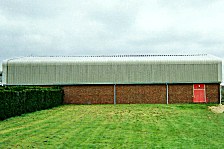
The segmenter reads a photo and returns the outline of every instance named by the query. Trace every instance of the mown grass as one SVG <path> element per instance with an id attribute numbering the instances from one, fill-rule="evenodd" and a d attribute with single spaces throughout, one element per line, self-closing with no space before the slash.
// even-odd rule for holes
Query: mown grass
<path id="1" fill-rule="evenodd" d="M 224 148 L 224 114 L 214 114 L 207 109 L 208 105 L 202 104 L 161 105 L 154 105 L 150 104 L 146 105 L 134 104 L 132 105 L 66 105 L 55 108 L 49 110 L 45 110 L 23 115 L 18 117 L 11 118 L 4 121 L 0 121 L 0 148 Z"/>

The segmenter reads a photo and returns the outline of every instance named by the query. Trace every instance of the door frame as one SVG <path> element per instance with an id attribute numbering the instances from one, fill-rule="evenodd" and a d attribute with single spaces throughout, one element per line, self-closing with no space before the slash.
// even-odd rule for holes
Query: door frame
<path id="1" fill-rule="evenodd" d="M 202 83 L 195 83 L 197 84 L 193 84 L 193 99 L 193 103 L 206 103 L 207 102 L 206 91 L 206 85 Z M 194 101 L 195 97 L 195 92 L 194 91 L 196 90 L 203 90 L 204 92 L 204 101 L 200 101 L 198 102 Z M 202 89 L 195 89 L 195 87 L 194 89 L 195 85 L 204 85 L 204 88 Z"/>

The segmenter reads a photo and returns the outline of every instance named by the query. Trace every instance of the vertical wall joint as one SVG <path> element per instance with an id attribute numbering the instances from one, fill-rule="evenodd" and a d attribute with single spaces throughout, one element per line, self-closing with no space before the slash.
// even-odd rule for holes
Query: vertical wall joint
<path id="1" fill-rule="evenodd" d="M 222 88 L 221 83 L 219 87 L 220 89 L 220 96 L 219 94 L 220 98 L 219 104 L 221 105 L 222 103 L 222 95 L 221 91 L 222 93 Z"/>
<path id="2" fill-rule="evenodd" d="M 114 105 L 116 105 L 116 84 L 114 84 Z"/>
<path id="3" fill-rule="evenodd" d="M 169 96 L 168 87 L 168 83 L 166 83 L 166 104 L 169 104 L 169 97 L 168 94 Z"/>

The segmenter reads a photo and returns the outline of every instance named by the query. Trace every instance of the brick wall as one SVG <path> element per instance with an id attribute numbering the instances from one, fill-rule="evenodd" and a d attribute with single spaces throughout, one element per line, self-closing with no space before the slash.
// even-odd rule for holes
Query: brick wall
<path id="1" fill-rule="evenodd" d="M 116 91 L 117 97 L 117 103 L 138 103 L 166 103 L 166 85 L 117 85 L 116 87 L 117 93 Z"/>
<path id="2" fill-rule="evenodd" d="M 191 84 L 172 84 L 168 86 L 169 94 L 169 103 L 192 103 L 193 101 L 193 85 Z"/>
<path id="3" fill-rule="evenodd" d="M 114 95 L 113 90 L 114 90 L 113 85 L 81 85 L 77 86 L 67 86 L 63 87 L 64 91 L 64 103 L 66 104 L 70 103 L 77 104 L 112 104 L 113 102 Z"/>
<path id="4" fill-rule="evenodd" d="M 213 103 L 219 103 L 220 91 L 219 87 L 221 86 L 218 84 L 206 84 L 205 89 L 206 87 L 206 97 L 208 101 L 208 102 Z"/>
<path id="5" fill-rule="evenodd" d="M 63 86 L 65 96 L 64 97 L 64 103 L 83 104 L 114 104 L 114 85 L 79 85 L 75 86 Z M 166 85 L 116 85 L 116 99 L 118 104 L 144 103 L 159 103 L 166 104 Z M 193 103 L 193 84 L 169 84 L 169 103 Z M 218 103 L 219 99 L 219 84 L 206 84 L 206 96 L 209 102 Z"/>

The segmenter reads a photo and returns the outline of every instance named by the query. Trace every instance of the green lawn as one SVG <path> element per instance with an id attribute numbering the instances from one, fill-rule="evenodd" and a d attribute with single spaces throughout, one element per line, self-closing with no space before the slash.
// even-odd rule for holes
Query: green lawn
<path id="1" fill-rule="evenodd" d="M 214 114 L 207 109 L 208 105 L 202 104 L 161 105 L 149 104 L 137 104 L 129 105 L 124 105 L 66 105 L 51 109 L 36 112 L 8 119 L 4 121 L 0 121 L 0 148 L 189 148 L 224 148 L 224 114 Z"/>

